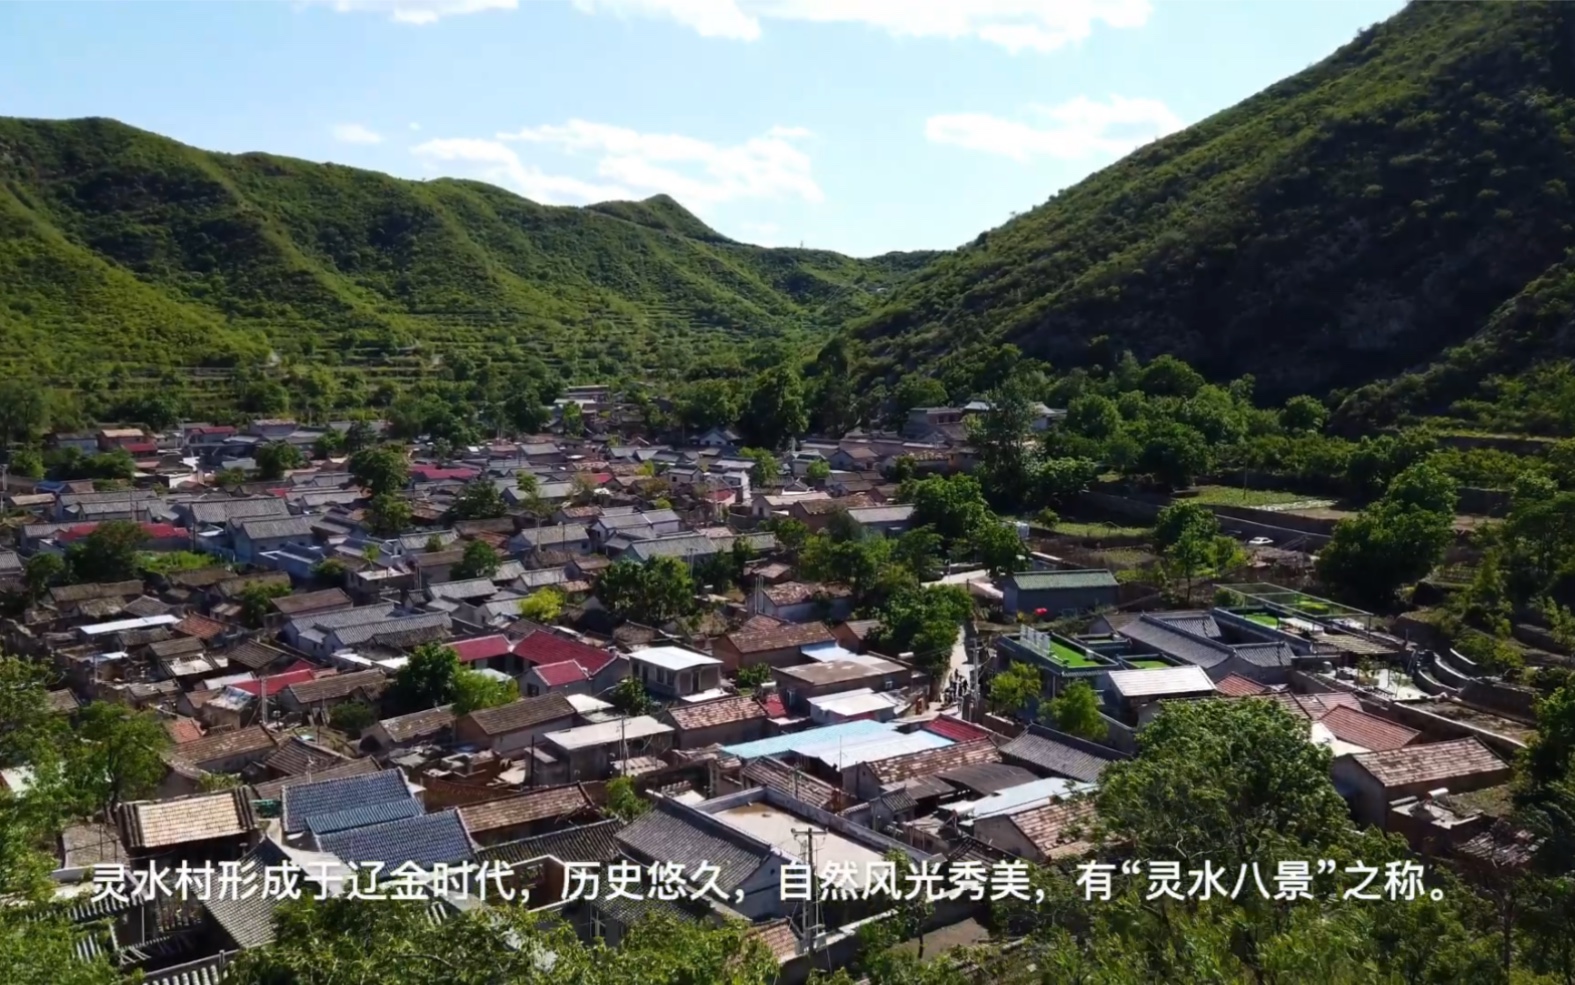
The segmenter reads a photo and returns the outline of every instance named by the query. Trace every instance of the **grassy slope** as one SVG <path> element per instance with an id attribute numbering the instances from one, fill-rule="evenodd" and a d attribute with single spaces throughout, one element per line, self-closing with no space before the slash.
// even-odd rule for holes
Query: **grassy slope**
<path id="1" fill-rule="evenodd" d="M 492 186 L 464 181 L 411 182 L 360 170 L 258 154 L 214 155 L 108 120 L 45 121 L 0 119 L 0 285 L 0 371 L 22 367 L 65 383 L 89 364 L 117 361 L 131 365 L 245 363 L 274 352 L 349 364 L 395 364 L 411 344 L 499 359 L 526 350 L 584 373 L 683 366 L 729 340 L 821 331 L 872 308 L 876 297 L 926 258 L 920 254 L 857 260 L 822 251 L 765 249 L 728 241 L 665 196 L 580 209 L 541 206 Z"/>
<path id="2" fill-rule="evenodd" d="M 1400 374 L 1483 332 L 1465 363 L 1492 355 L 1501 366 L 1571 351 L 1568 317 L 1575 286 L 1564 256 L 1575 240 L 1571 184 L 1575 178 L 1574 9 L 1560 4 L 1414 4 L 1317 65 L 1220 114 L 1143 149 L 924 270 L 879 313 L 852 326 L 876 353 L 878 371 L 933 365 L 961 347 L 1007 341 L 1062 365 L 1095 360 L 1122 346 L 1145 356 L 1172 351 L 1218 377 L 1254 372 L 1267 393 L 1316 392 Z M 1546 308 L 1521 294 L 1558 297 L 1549 323 L 1528 326 L 1528 311 Z"/>

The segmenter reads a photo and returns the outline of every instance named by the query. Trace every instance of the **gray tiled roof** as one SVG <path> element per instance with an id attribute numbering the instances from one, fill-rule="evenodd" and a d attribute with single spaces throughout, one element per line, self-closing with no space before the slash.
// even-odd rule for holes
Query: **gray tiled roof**
<path id="1" fill-rule="evenodd" d="M 615 818 L 484 848 L 478 852 L 478 860 L 518 864 L 549 855 L 563 862 L 599 863 L 613 861 L 621 854 L 616 835 L 625 827 L 624 821 Z"/>
<path id="2" fill-rule="evenodd" d="M 598 521 L 598 525 L 607 530 L 622 530 L 628 528 L 640 528 L 660 524 L 678 523 L 680 519 L 675 511 L 669 509 L 617 515 L 603 515 Z"/>
<path id="3" fill-rule="evenodd" d="M 716 554 L 725 547 L 710 538 L 699 534 L 681 534 L 674 536 L 637 540 L 628 546 L 623 555 L 642 562 L 658 557 L 708 557 Z"/>
<path id="4" fill-rule="evenodd" d="M 1237 656 L 1250 664 L 1260 667 L 1289 667 L 1293 665 L 1293 652 L 1287 643 L 1241 644 L 1233 648 Z"/>
<path id="5" fill-rule="evenodd" d="M 272 496 L 248 498 L 234 498 L 225 500 L 194 502 L 188 506 L 194 522 L 205 525 L 221 525 L 231 520 L 289 516 L 288 504 L 282 499 Z"/>
<path id="6" fill-rule="evenodd" d="M 377 862 L 390 869 L 409 863 L 420 865 L 450 864 L 470 860 L 474 857 L 474 850 L 457 812 L 451 809 L 437 813 L 427 814 L 341 832 L 323 837 L 319 843 L 323 851 L 332 853 L 347 861 L 360 863 Z"/>
<path id="7" fill-rule="evenodd" d="M 462 599 L 487 598 L 496 593 L 498 589 L 490 577 L 447 582 L 430 585 L 427 590 L 430 597 L 436 599 Z"/>
<path id="8" fill-rule="evenodd" d="M 434 627 L 447 628 L 452 624 L 447 613 L 425 613 L 391 619 L 365 624 L 335 628 L 332 635 L 344 646 L 353 646 L 378 636 L 382 636 L 414 629 L 425 629 Z"/>
<path id="9" fill-rule="evenodd" d="M 315 836 L 322 836 L 416 816 L 423 812 L 420 805 L 412 796 L 402 800 L 395 800 L 355 807 L 336 812 L 309 816 L 306 820 L 307 829 Z"/>
<path id="10" fill-rule="evenodd" d="M 232 526 L 251 540 L 255 540 L 307 536 L 311 533 L 314 519 L 306 516 L 292 516 L 283 518 L 235 521 L 231 521 Z"/>
<path id="11" fill-rule="evenodd" d="M 390 603 L 382 603 L 333 612 L 310 613 L 292 621 L 292 626 L 298 629 L 316 628 L 323 629 L 330 629 L 383 621 L 394 617 L 397 607 Z"/>
<path id="12" fill-rule="evenodd" d="M 287 788 L 323 782 L 333 779 L 343 779 L 379 772 L 378 764 L 369 757 L 351 760 L 317 773 L 287 777 L 255 784 L 252 789 L 256 800 L 279 800 Z"/>
<path id="13" fill-rule="evenodd" d="M 1204 612 L 1169 612 L 1153 614 L 1155 618 L 1183 632 L 1212 639 L 1219 639 L 1222 635 L 1217 622 L 1211 614 Z"/>
<path id="14" fill-rule="evenodd" d="M 315 816 L 341 812 L 353 808 L 374 804 L 408 799 L 410 794 L 401 772 L 397 770 L 385 770 L 371 774 L 291 786 L 283 791 L 283 828 L 288 835 L 306 830 L 308 819 Z"/>
<path id="15" fill-rule="evenodd" d="M 1127 623 L 1116 630 L 1117 634 L 1149 647 L 1157 651 L 1206 669 L 1211 668 L 1228 659 L 1231 654 L 1230 648 L 1221 643 L 1201 639 L 1147 614 L 1140 618 Z"/>
<path id="16" fill-rule="evenodd" d="M 251 873 L 257 882 L 249 896 L 243 891 L 213 892 L 202 902 L 213 918 L 238 947 L 245 949 L 263 946 L 275 940 L 274 912 L 282 898 L 261 891 L 262 872 L 268 867 L 278 865 L 285 859 L 271 842 L 265 841 L 241 858 L 242 871 Z"/>
<path id="17" fill-rule="evenodd" d="M 230 953 L 221 953 L 159 971 L 146 972 L 142 980 L 143 985 L 220 985 L 227 972 L 231 957 Z"/>
<path id="18" fill-rule="evenodd" d="M 1030 726 L 1029 730 L 1000 748 L 1003 758 L 1025 762 L 1045 772 L 1084 782 L 1096 782 L 1105 768 L 1113 762 L 1124 758 L 1120 753 L 1076 737 L 1038 726 Z"/>
<path id="19" fill-rule="evenodd" d="M 720 823 L 694 814 L 665 799 L 658 799 L 651 810 L 638 818 L 617 836 L 620 843 L 637 855 L 652 862 L 677 863 L 687 874 L 696 875 L 701 864 L 708 864 L 720 871 L 715 882 L 720 890 L 730 894 L 773 855 L 769 848 L 728 830 Z"/>

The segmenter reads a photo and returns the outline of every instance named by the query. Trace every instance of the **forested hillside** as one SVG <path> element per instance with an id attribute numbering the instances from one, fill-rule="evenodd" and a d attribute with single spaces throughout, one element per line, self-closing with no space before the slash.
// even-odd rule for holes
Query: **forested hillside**
<path id="1" fill-rule="evenodd" d="M 1353 405 L 1382 418 L 1401 408 L 1443 410 L 1493 372 L 1514 372 L 1547 357 L 1570 355 L 1575 223 L 1575 7 L 1563 4 L 1415 3 L 1319 63 L 1231 109 L 1142 149 L 929 267 L 876 314 L 852 326 L 874 356 L 870 375 L 891 377 L 914 366 L 941 372 L 1003 342 L 1058 365 L 1111 364 L 1123 348 L 1145 358 L 1172 352 L 1218 380 L 1253 373 L 1264 396 L 1326 392 L 1436 367 L 1425 375 L 1359 394 Z"/>
<path id="2" fill-rule="evenodd" d="M 829 328 L 872 308 L 878 293 L 927 259 L 923 253 L 861 261 L 822 251 L 759 248 L 729 241 L 665 196 L 583 209 L 541 206 L 493 186 L 459 180 L 406 181 L 371 172 L 259 154 L 229 155 L 204 152 L 110 120 L 41 121 L 0 121 L 0 372 L 27 371 L 67 386 L 116 362 L 131 369 L 168 364 L 231 366 L 277 356 L 374 367 L 395 380 L 411 377 L 446 353 L 501 360 L 530 352 L 577 376 L 679 367 L 731 340 L 785 337 Z"/>

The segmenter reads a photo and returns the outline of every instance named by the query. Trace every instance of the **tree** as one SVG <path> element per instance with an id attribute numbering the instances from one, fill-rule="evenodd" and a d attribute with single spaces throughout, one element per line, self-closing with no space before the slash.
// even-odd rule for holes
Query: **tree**
<path id="1" fill-rule="evenodd" d="M 1201 389 L 1205 382 L 1202 376 L 1185 362 L 1166 353 L 1156 358 L 1143 368 L 1139 381 L 1140 390 L 1151 396 L 1167 396 L 1185 399 L 1191 397 Z"/>
<path id="2" fill-rule="evenodd" d="M 352 893 L 320 899 L 306 892 L 302 899 L 283 903 L 276 916 L 278 928 L 272 944 L 244 951 L 226 971 L 225 985 L 360 985 L 373 982 L 394 982 L 405 985 L 771 985 L 780 970 L 775 958 L 746 923 L 721 926 L 663 916 L 647 918 L 628 930 L 617 948 L 580 943 L 569 923 L 545 920 L 522 905 L 459 908 L 441 924 L 430 917 L 431 900 L 375 899 Z"/>
<path id="3" fill-rule="evenodd" d="M 735 682 L 740 691 L 753 691 L 759 689 L 771 681 L 771 669 L 769 665 L 761 663 L 741 667 L 735 674 Z"/>
<path id="4" fill-rule="evenodd" d="M 27 478 L 39 479 L 44 477 L 45 471 L 43 456 L 34 448 L 23 448 L 12 453 L 10 460 L 10 474 Z"/>
<path id="5" fill-rule="evenodd" d="M 275 441 L 263 444 L 255 453 L 254 458 L 258 467 L 259 477 L 262 481 L 281 479 L 287 471 L 297 468 L 302 464 L 301 454 L 296 447 L 286 442 Z"/>
<path id="6" fill-rule="evenodd" d="M 66 750 L 67 772 L 73 790 L 86 812 L 109 816 L 119 804 L 147 796 L 163 779 L 168 769 L 162 754 L 171 741 L 157 716 L 150 712 L 136 711 L 124 705 L 95 701 L 80 710 L 73 734 L 74 741 Z"/>
<path id="7" fill-rule="evenodd" d="M 456 580 L 479 578 L 491 578 L 499 569 L 501 560 L 496 550 L 484 541 L 474 540 L 465 545 L 462 557 L 452 570 L 453 576 Z"/>
<path id="8" fill-rule="evenodd" d="M 482 477 L 465 484 L 456 497 L 449 511 L 451 518 L 455 520 L 468 520 L 491 519 L 502 517 L 507 514 L 507 506 L 496 484 L 486 477 Z"/>
<path id="9" fill-rule="evenodd" d="M 403 712 L 414 712 L 447 704 L 454 699 L 454 680 L 461 668 L 457 652 L 450 647 L 435 643 L 419 645 L 404 666 L 396 674 L 390 690 L 395 703 Z"/>
<path id="10" fill-rule="evenodd" d="M 1108 727 L 1101 714 L 1098 696 L 1086 681 L 1078 680 L 1073 682 L 1063 691 L 1046 705 L 1046 714 L 1058 729 L 1069 734 L 1096 741 L 1104 740 L 1108 734 Z"/>
<path id="11" fill-rule="evenodd" d="M 755 462 L 750 472 L 751 481 L 759 488 L 780 483 L 781 466 L 776 456 L 767 450 L 759 448 L 745 448 L 740 453 L 741 458 Z"/>
<path id="12" fill-rule="evenodd" d="M 273 600 L 291 594 L 291 589 L 288 584 L 276 583 L 253 583 L 246 586 L 237 596 L 241 609 L 240 613 L 243 623 L 250 628 L 260 628 L 264 626 L 268 617 L 273 610 Z"/>
<path id="13" fill-rule="evenodd" d="M 409 463 L 403 450 L 390 444 L 364 448 L 351 456 L 348 463 L 350 473 L 357 483 L 374 497 L 393 494 L 404 488 L 408 480 Z"/>
<path id="14" fill-rule="evenodd" d="M 1150 475 L 1156 480 L 1173 488 L 1190 485 L 1195 476 L 1207 470 L 1212 460 L 1210 448 L 1204 436 L 1193 427 L 1168 419 L 1149 424 L 1143 431 L 1141 448 L 1133 467 L 1137 473 Z"/>
<path id="15" fill-rule="evenodd" d="M 881 606 L 875 615 L 879 622 L 869 638 L 872 648 L 882 652 L 897 654 L 912 652 L 915 663 L 934 676 L 949 665 L 952 652 L 963 623 L 972 613 L 972 601 L 965 589 L 952 585 L 930 585 L 899 590 Z"/>
<path id="16" fill-rule="evenodd" d="M 395 536 L 407 529 L 410 525 L 412 517 L 411 506 L 405 498 L 395 493 L 384 493 L 372 497 L 365 511 L 365 521 L 370 531 L 383 536 Z"/>
<path id="17" fill-rule="evenodd" d="M 675 397 L 678 418 L 685 428 L 693 432 L 704 432 L 714 428 L 724 428 L 732 425 L 739 417 L 741 406 L 737 389 L 732 381 L 721 379 L 706 379 L 696 381 L 681 388 Z"/>
<path id="18" fill-rule="evenodd" d="M 832 469 L 825 459 L 815 459 L 806 466 L 805 477 L 811 482 L 818 486 L 830 477 Z"/>
<path id="19" fill-rule="evenodd" d="M 539 394 L 533 390 L 524 390 L 509 394 L 503 402 L 502 411 L 504 420 L 514 434 L 537 434 L 543 431 L 550 419 L 548 407 Z"/>
<path id="20" fill-rule="evenodd" d="M 603 605 L 619 619 L 637 618 L 644 622 L 661 625 L 688 614 L 693 609 L 695 588 L 689 569 L 681 560 L 671 557 L 657 557 L 644 564 L 629 560 L 618 560 L 602 574 L 597 584 L 596 595 Z"/>
<path id="21" fill-rule="evenodd" d="M 219 471 L 215 477 L 215 481 L 221 488 L 232 491 L 247 482 L 249 478 L 244 469 L 229 467 Z"/>
<path id="22" fill-rule="evenodd" d="M 39 552 L 28 559 L 24 566 L 23 581 L 30 599 L 35 601 L 42 598 L 52 586 L 57 585 L 67 574 L 67 564 L 60 554 L 49 552 Z"/>
<path id="23" fill-rule="evenodd" d="M 809 528 L 802 521 L 789 517 L 773 517 L 764 524 L 764 529 L 772 533 L 780 545 L 789 552 L 797 552 L 803 549 L 810 536 Z"/>
<path id="24" fill-rule="evenodd" d="M 546 586 L 533 592 L 519 602 L 519 611 L 522 618 L 544 625 L 554 623 L 561 615 L 565 600 L 563 593 L 555 587 Z"/>
<path id="25" fill-rule="evenodd" d="M 344 435 L 344 449 L 352 455 L 372 446 L 376 440 L 376 431 L 367 420 L 353 420 Z"/>
<path id="26" fill-rule="evenodd" d="M 990 410 L 968 419 L 968 433 L 974 449 L 982 484 L 992 500 L 1006 507 L 1018 507 L 1029 493 L 1031 473 L 1029 442 L 1034 418 L 1032 401 L 1020 375 L 1014 375 L 1007 383 L 988 395 Z"/>
<path id="27" fill-rule="evenodd" d="M 1184 502 L 1166 507 L 1157 517 L 1155 539 L 1171 572 L 1185 579 L 1187 599 L 1191 600 L 1194 579 L 1201 573 L 1228 569 L 1241 560 L 1241 551 L 1235 540 L 1221 534 L 1217 517 L 1210 511 L 1196 503 Z"/>
<path id="28" fill-rule="evenodd" d="M 357 701 L 339 703 L 331 710 L 329 721 L 331 726 L 353 737 L 359 737 L 363 730 L 367 729 L 378 720 L 375 710 L 365 702 Z"/>
<path id="29" fill-rule="evenodd" d="M 648 695 L 642 682 L 636 677 L 626 677 L 607 693 L 607 699 L 620 714 L 631 717 L 647 714 L 654 705 Z"/>
<path id="30" fill-rule="evenodd" d="M 312 452 L 313 457 L 320 460 L 329 459 L 337 455 L 343 454 L 346 449 L 346 435 L 336 430 L 331 429 L 321 434 L 314 440 Z"/>
<path id="31" fill-rule="evenodd" d="M 0 382 L 0 440 L 8 446 L 13 443 L 26 442 L 32 437 L 33 433 L 43 427 L 47 411 L 44 393 L 34 378 L 26 378 L 12 374 Z"/>
<path id="32" fill-rule="evenodd" d="M 451 687 L 452 712 L 457 717 L 476 710 L 501 706 L 517 700 L 519 696 L 518 683 L 512 679 L 499 679 L 476 670 L 461 667 L 454 676 Z"/>
<path id="33" fill-rule="evenodd" d="M 975 527 L 970 538 L 974 553 L 985 566 L 992 577 L 1001 577 L 1018 570 L 1024 549 L 1022 541 L 1012 523 L 992 516 Z"/>
<path id="34" fill-rule="evenodd" d="M 900 489 L 900 498 L 914 506 L 913 525 L 930 527 L 941 537 L 949 550 L 968 541 L 972 534 L 991 514 L 978 480 L 971 475 L 961 473 L 950 476 L 938 476 L 907 482 Z"/>
<path id="35" fill-rule="evenodd" d="M 632 779 L 626 776 L 619 776 L 609 781 L 606 788 L 606 810 L 627 823 L 631 821 L 650 809 L 650 803 L 635 790 Z"/>
<path id="36" fill-rule="evenodd" d="M 1201 532 L 1211 536 L 1219 532 L 1218 518 L 1205 506 L 1196 502 L 1186 500 L 1173 503 L 1160 511 L 1155 520 L 1154 537 L 1154 546 L 1163 553 L 1190 534 Z"/>
<path id="37" fill-rule="evenodd" d="M 768 449 L 779 449 L 792 437 L 802 434 L 808 425 L 802 381 L 796 369 L 791 366 L 776 366 L 757 375 L 749 386 L 748 395 L 738 423 L 740 430 L 751 445 Z"/>
<path id="38" fill-rule="evenodd" d="M 1288 399 L 1280 413 L 1280 425 L 1289 433 L 1317 433 L 1323 430 L 1327 417 L 1327 410 L 1321 402 L 1307 395 L 1298 395 Z"/>
<path id="39" fill-rule="evenodd" d="M 570 400 L 561 405 L 560 418 L 563 433 L 565 436 L 577 438 L 583 436 L 585 429 L 583 410 L 577 402 Z"/>
<path id="40" fill-rule="evenodd" d="M 989 697 L 992 708 L 999 713 L 1015 714 L 1040 696 L 1043 686 L 1039 670 L 1027 664 L 1015 662 L 990 680 Z"/>
<path id="41" fill-rule="evenodd" d="M 1102 442 L 1114 436 L 1122 427 L 1122 418 L 1115 401 L 1101 394 L 1091 393 L 1075 398 L 1067 404 L 1067 413 L 1064 424 L 1067 429 L 1083 437 Z"/>
<path id="42" fill-rule="evenodd" d="M 125 581 L 135 577 L 138 569 L 138 556 L 147 540 L 147 535 L 140 524 L 129 520 L 110 520 L 98 524 L 94 530 L 68 547 L 66 553 L 66 562 L 72 580 L 78 582 L 112 582 Z"/>
<path id="43" fill-rule="evenodd" d="M 1168 703 L 1137 736 L 1138 756 L 1111 765 L 1102 775 L 1097 799 L 1100 817 L 1110 836 L 1127 844 L 1136 857 L 1177 859 L 1185 869 L 1206 857 L 1227 869 L 1271 857 L 1275 847 L 1305 852 L 1330 848 L 1332 840 L 1350 831 L 1346 806 L 1330 781 L 1328 748 L 1308 741 L 1310 724 L 1267 700 Z"/>
<path id="44" fill-rule="evenodd" d="M 900 378 L 893 391 L 893 401 L 897 422 L 905 419 L 910 409 L 945 406 L 949 398 L 946 388 L 940 381 L 932 377 L 915 374 L 911 374 Z"/>
<path id="45" fill-rule="evenodd" d="M 1401 586 L 1424 577 L 1441 561 L 1454 536 L 1454 515 L 1430 511 L 1407 501 L 1383 499 L 1336 525 L 1327 545 L 1318 554 L 1318 578 L 1361 599 L 1379 602 L 1393 598 Z"/>

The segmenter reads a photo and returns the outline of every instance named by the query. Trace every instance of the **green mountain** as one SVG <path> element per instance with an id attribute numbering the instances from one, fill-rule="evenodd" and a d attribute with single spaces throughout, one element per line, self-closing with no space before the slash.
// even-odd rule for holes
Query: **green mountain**
<path id="1" fill-rule="evenodd" d="M 993 346 L 1009 342 L 1060 367 L 1104 363 L 1125 348 L 1144 358 L 1172 352 L 1216 379 L 1254 373 L 1264 396 L 1325 392 L 1390 379 L 1351 398 L 1369 412 L 1440 408 L 1470 392 L 1487 372 L 1517 372 L 1541 359 L 1571 355 L 1575 289 L 1575 6 L 1537 3 L 1413 3 L 1318 64 L 1211 118 L 1142 149 L 931 265 L 851 330 L 869 345 L 875 374 L 892 377 L 915 368 L 939 372 Z"/>
<path id="2" fill-rule="evenodd" d="M 198 380 L 224 376 L 273 355 L 316 364 L 364 367 L 371 379 L 409 379 L 456 352 L 484 362 L 534 354 L 578 377 L 681 367 L 735 342 L 824 332 L 874 308 L 879 296 L 931 256 L 911 253 L 860 261 L 825 251 L 761 248 L 729 241 L 666 196 L 580 208 L 544 207 L 487 184 L 458 180 L 408 181 L 346 167 L 257 154 L 212 154 L 106 119 L 51 121 L 0 119 L 0 340 L 0 374 L 22 373 L 67 386 L 112 367 L 132 381 L 174 364 Z"/>

